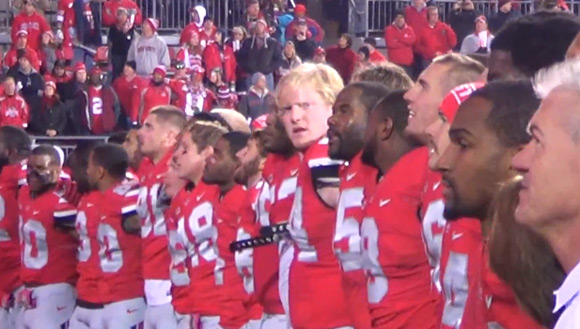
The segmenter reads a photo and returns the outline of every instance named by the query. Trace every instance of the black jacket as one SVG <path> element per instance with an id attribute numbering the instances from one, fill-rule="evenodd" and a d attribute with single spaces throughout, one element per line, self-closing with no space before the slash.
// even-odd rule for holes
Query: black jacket
<path id="1" fill-rule="evenodd" d="M 313 57 L 316 49 L 316 45 L 315 41 L 311 38 L 308 38 L 304 40 L 300 41 L 295 37 L 294 37 L 292 41 L 294 42 L 296 52 L 298 56 L 304 62 L 312 60 Z"/>
<path id="2" fill-rule="evenodd" d="M 489 19 L 489 31 L 493 34 L 495 35 L 499 29 L 500 29 L 508 22 L 517 18 L 521 16 L 521 14 L 513 10 L 507 13 L 506 13 L 499 11 Z"/>
<path id="3" fill-rule="evenodd" d="M 257 72 L 260 72 L 264 74 L 269 74 L 277 71 L 281 64 L 282 56 L 281 46 L 275 39 L 266 36 L 264 44 L 261 48 L 258 49 L 256 37 L 250 37 L 244 41 L 238 53 L 239 62 L 245 72 L 251 75 Z"/>
<path id="4" fill-rule="evenodd" d="M 30 109 L 32 109 L 36 107 L 40 107 L 41 103 L 41 99 L 44 92 L 44 80 L 40 74 L 36 70 L 32 69 L 31 73 L 25 73 L 19 69 L 14 72 L 13 76 L 15 79 L 17 86 L 21 88 L 20 93 L 27 103 Z"/>
<path id="5" fill-rule="evenodd" d="M 475 28 L 475 20 L 478 16 L 478 13 L 475 11 L 461 10 L 456 10 L 449 14 L 448 22 L 450 26 L 456 34 L 458 42 L 453 50 L 460 51 L 462 41 L 469 35 L 474 32 Z"/>
<path id="6" fill-rule="evenodd" d="M 267 91 L 264 96 L 260 96 L 251 86 L 246 94 L 247 95 L 243 97 L 238 105 L 237 110 L 247 118 L 252 120 L 262 115 L 270 112 L 271 107 L 275 101 L 274 96 Z"/>
<path id="7" fill-rule="evenodd" d="M 47 99 L 43 99 L 41 108 L 31 108 L 30 131 L 39 135 L 46 135 L 46 131 L 50 129 L 57 131 L 57 135 L 63 135 L 67 122 L 67 114 L 64 103 L 61 102 L 58 98 L 50 105 Z"/>

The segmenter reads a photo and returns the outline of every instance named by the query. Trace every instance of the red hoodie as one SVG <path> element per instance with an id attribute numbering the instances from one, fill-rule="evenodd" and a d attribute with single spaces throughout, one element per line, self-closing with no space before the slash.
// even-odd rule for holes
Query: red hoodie
<path id="1" fill-rule="evenodd" d="M 134 93 L 133 105 L 134 109 L 131 114 L 131 121 L 143 124 L 143 123 L 153 108 L 160 105 L 168 105 L 171 103 L 172 91 L 168 85 L 164 83 L 158 86 L 157 86 L 150 82 L 149 86 L 141 90 L 141 93 Z"/>
<path id="2" fill-rule="evenodd" d="M 28 33 L 27 41 L 28 39 L 28 46 L 38 52 L 41 48 L 41 37 L 43 33 L 51 30 L 51 29 L 45 18 L 43 16 L 36 12 L 29 16 L 24 11 L 14 18 L 12 23 L 11 34 L 12 42 L 15 43 L 17 39 L 17 32 L 21 30 L 26 30 Z"/>
<path id="3" fill-rule="evenodd" d="M 113 88 L 117 94 L 119 99 L 120 104 L 123 112 L 127 117 L 136 117 L 137 114 L 132 115 L 132 111 L 134 108 L 133 104 L 134 94 L 140 95 L 140 91 L 145 88 L 149 84 L 149 80 L 145 78 L 136 75 L 133 79 L 129 81 L 125 76 L 121 75 L 113 82 Z"/>
<path id="4" fill-rule="evenodd" d="M 413 52 L 413 47 L 416 41 L 416 36 L 412 28 L 406 24 L 400 29 L 393 24 L 386 27 L 385 32 L 385 39 L 389 57 L 389 60 L 395 64 L 399 65 L 408 66 L 412 65 L 414 57 Z"/>
<path id="5" fill-rule="evenodd" d="M 6 53 L 5 60 L 5 65 L 10 68 L 17 64 L 18 62 L 18 56 L 17 58 L 18 49 L 14 46 L 10 48 L 10 50 Z M 32 60 L 31 63 L 32 67 L 36 70 L 39 71 L 41 63 L 41 62 L 36 51 L 28 46 L 25 48 L 26 52 L 30 54 Z"/>
<path id="6" fill-rule="evenodd" d="M 0 126 L 14 126 L 22 128 L 27 128 L 30 116 L 28 105 L 24 99 L 24 98 L 17 94 L 12 95 L 8 95 L 0 96 Z"/>
<path id="7" fill-rule="evenodd" d="M 404 9 L 405 15 L 405 20 L 406 24 L 412 28 L 416 33 L 428 24 L 427 17 L 427 8 L 426 6 L 419 11 L 418 11 L 416 7 L 409 5 Z"/>
<path id="8" fill-rule="evenodd" d="M 455 32 L 446 24 L 439 21 L 432 27 L 425 26 L 418 35 L 418 40 L 416 46 L 417 52 L 423 56 L 427 60 L 431 60 L 440 54 L 444 54 L 452 50 L 457 43 L 457 38 Z"/>
<path id="9" fill-rule="evenodd" d="M 210 42 L 203 52 L 203 61 L 205 64 L 206 76 L 209 80 L 212 71 L 216 68 L 221 68 L 223 73 L 224 80 L 227 84 L 236 83 L 236 70 L 237 62 L 232 47 L 226 44 L 221 47 L 215 42 Z"/>

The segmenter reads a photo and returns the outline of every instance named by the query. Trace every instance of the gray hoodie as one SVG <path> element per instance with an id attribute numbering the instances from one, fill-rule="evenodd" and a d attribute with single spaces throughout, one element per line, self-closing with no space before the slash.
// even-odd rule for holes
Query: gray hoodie
<path id="1" fill-rule="evenodd" d="M 141 76 L 148 76 L 152 74 L 155 67 L 159 65 L 164 65 L 168 68 L 171 63 L 168 48 L 164 40 L 162 39 L 155 33 L 152 37 L 148 38 L 141 36 L 135 39 L 131 45 L 128 54 L 127 61 L 136 61 L 136 73 Z"/>

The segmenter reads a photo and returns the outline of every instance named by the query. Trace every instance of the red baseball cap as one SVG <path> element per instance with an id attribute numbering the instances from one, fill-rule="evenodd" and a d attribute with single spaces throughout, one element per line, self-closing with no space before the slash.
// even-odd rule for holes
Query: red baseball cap
<path id="1" fill-rule="evenodd" d="M 306 14 L 307 11 L 305 6 L 303 4 L 299 4 L 295 6 L 294 11 L 295 14 L 299 14 L 301 15 Z"/>

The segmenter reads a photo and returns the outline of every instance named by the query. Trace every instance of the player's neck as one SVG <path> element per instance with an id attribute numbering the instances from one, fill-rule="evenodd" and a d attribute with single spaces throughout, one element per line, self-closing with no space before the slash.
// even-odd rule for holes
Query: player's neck
<path id="1" fill-rule="evenodd" d="M 379 153 L 377 157 L 377 168 L 382 176 L 389 171 L 395 164 L 402 157 L 407 153 L 412 150 L 415 146 L 404 139 L 395 134 L 392 138 L 395 139 L 383 147 L 379 146 Z"/>
<path id="2" fill-rule="evenodd" d="M 107 191 L 117 185 L 118 185 L 123 181 L 121 180 L 115 179 L 111 177 L 105 177 L 100 183 L 99 181 L 98 190 L 103 193 Z"/>
<path id="3" fill-rule="evenodd" d="M 579 262 L 580 264 L 580 239 L 577 238 L 580 234 L 580 215 L 578 215 L 574 218 L 561 220 L 552 228 L 543 228 L 539 230 L 540 235 L 543 236 L 550 245 L 559 262 L 566 273 L 570 273 Z"/>
<path id="4" fill-rule="evenodd" d="M 220 190 L 220 194 L 222 197 L 226 195 L 235 185 L 235 181 L 233 179 L 225 184 L 219 185 Z"/>
<path id="5" fill-rule="evenodd" d="M 252 187 L 256 185 L 260 180 L 262 176 L 262 170 L 259 170 L 258 172 L 250 177 L 249 176 L 247 187 Z"/>
<path id="6" fill-rule="evenodd" d="M 195 186 L 199 185 L 198 184 L 201 180 L 203 175 L 203 171 L 198 172 L 200 173 L 196 173 L 189 177 L 188 178 L 189 182 L 190 182 Z"/>
<path id="7" fill-rule="evenodd" d="M 150 159 L 154 165 L 157 165 L 165 156 L 170 149 L 171 148 L 164 148 L 162 149 L 151 157 L 150 158 Z"/>

